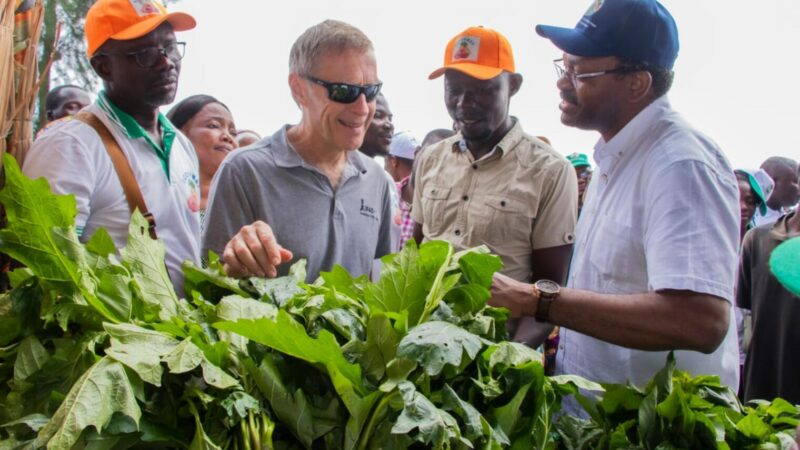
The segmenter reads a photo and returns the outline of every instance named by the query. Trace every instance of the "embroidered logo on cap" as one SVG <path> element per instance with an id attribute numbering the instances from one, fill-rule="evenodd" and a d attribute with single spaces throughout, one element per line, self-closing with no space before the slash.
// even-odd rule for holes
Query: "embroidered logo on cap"
<path id="1" fill-rule="evenodd" d="M 454 47 L 452 58 L 453 61 L 477 61 L 478 57 L 480 42 L 480 38 L 472 36 L 462 36 Z"/>
<path id="2" fill-rule="evenodd" d="M 133 6 L 139 16 L 143 16 L 157 14 L 161 13 L 157 3 L 153 0 L 130 0 L 131 5 Z"/>

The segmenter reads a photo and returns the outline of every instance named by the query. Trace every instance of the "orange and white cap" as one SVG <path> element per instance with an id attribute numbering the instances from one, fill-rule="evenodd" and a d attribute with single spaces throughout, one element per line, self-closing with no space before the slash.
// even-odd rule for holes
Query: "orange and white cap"
<path id="1" fill-rule="evenodd" d="M 436 79 L 449 69 L 458 70 L 472 77 L 483 80 L 494 78 L 504 71 L 515 73 L 515 65 L 511 45 L 505 37 L 495 30 L 479 26 L 466 29 L 450 40 L 444 53 L 444 65 L 430 74 L 428 79 Z"/>
<path id="2" fill-rule="evenodd" d="M 85 25 L 85 33 L 87 41 L 87 52 L 90 58 L 108 39 L 123 40 L 136 39 L 149 33 L 166 21 L 172 25 L 175 31 L 184 31 L 196 27 L 196 21 L 191 15 L 184 13 L 168 13 L 162 3 L 157 0 L 98 0 L 92 6 L 87 13 Z"/>

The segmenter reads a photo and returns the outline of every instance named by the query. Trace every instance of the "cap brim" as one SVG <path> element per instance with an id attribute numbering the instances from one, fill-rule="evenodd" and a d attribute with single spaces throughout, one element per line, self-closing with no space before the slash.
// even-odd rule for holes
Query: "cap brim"
<path id="1" fill-rule="evenodd" d="M 554 45 L 566 53 L 577 56 L 590 57 L 613 56 L 613 52 L 597 44 L 581 32 L 577 30 L 570 28 L 557 27 L 545 25 L 537 25 L 535 29 L 539 35 L 552 41 Z"/>
<path id="2" fill-rule="evenodd" d="M 760 185 L 754 176 L 750 173 L 746 172 L 748 176 L 748 180 L 752 190 L 759 200 L 758 205 L 759 210 L 762 215 L 766 215 L 767 211 L 766 199 L 764 194 Z"/>
<path id="3" fill-rule="evenodd" d="M 776 247 L 771 254 L 769 262 L 770 269 L 778 281 L 790 292 L 796 296 L 800 296 L 800 237 L 796 237 L 788 240 Z"/>
<path id="4" fill-rule="evenodd" d="M 164 15 L 156 15 L 151 18 L 142 21 L 114 35 L 110 36 L 111 39 L 120 40 L 127 40 L 139 38 L 149 33 L 165 22 L 169 22 L 175 31 L 184 31 L 192 29 L 196 26 L 196 21 L 191 15 L 180 12 L 177 12 Z"/>
<path id="5" fill-rule="evenodd" d="M 473 63 L 458 63 L 439 68 L 430 74 L 428 78 L 432 80 L 439 77 L 444 74 L 447 70 L 451 69 L 459 71 L 477 79 L 484 80 L 495 78 L 503 72 L 503 69 L 494 67 L 489 67 Z"/>

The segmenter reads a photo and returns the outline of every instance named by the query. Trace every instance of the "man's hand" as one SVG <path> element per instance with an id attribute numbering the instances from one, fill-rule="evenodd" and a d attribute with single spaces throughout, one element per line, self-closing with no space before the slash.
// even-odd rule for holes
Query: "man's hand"
<path id="1" fill-rule="evenodd" d="M 270 226 L 262 221 L 257 221 L 252 224 L 242 227 L 238 233 L 226 244 L 222 257 L 224 270 L 228 276 L 240 278 L 250 276 L 268 277 L 273 278 L 277 276 L 277 266 L 292 259 L 292 253 L 280 246 L 277 242 Z"/>
<path id="2" fill-rule="evenodd" d="M 491 290 L 492 296 L 488 302 L 491 306 L 500 307 L 504 307 L 510 310 L 510 317 L 515 318 L 534 315 L 536 306 L 533 295 L 533 286 L 529 284 L 517 281 L 509 277 L 499 273 L 495 273 Z"/>

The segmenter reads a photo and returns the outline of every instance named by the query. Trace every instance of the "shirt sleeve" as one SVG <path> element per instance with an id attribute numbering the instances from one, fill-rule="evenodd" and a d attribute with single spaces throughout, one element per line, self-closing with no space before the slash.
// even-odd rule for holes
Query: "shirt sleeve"
<path id="1" fill-rule="evenodd" d="M 388 179 L 384 178 L 383 189 L 383 201 L 381 213 L 381 220 L 378 240 L 376 249 L 375 258 L 377 259 L 392 252 L 393 248 L 392 235 L 392 227 L 394 215 L 394 209 L 392 197 L 392 192 L 395 188 L 394 184 Z"/>
<path id="2" fill-rule="evenodd" d="M 577 181 L 575 171 L 569 162 L 559 160 L 550 182 L 546 184 L 538 209 L 537 214 L 531 236 L 531 247 L 535 250 L 572 244 L 574 240 L 574 234 L 577 217 L 578 202 Z"/>
<path id="3" fill-rule="evenodd" d="M 76 227 L 80 237 L 91 213 L 92 195 L 94 191 L 96 172 L 96 162 L 92 160 L 87 149 L 87 145 L 95 145 L 102 146 L 99 136 L 94 133 L 91 137 L 87 136 L 82 140 L 70 133 L 56 129 L 52 129 L 34 141 L 25 158 L 22 169 L 26 176 L 33 179 L 43 177 L 47 180 L 53 192 L 59 194 L 71 194 L 75 196 L 77 206 Z"/>
<path id="4" fill-rule="evenodd" d="M 247 179 L 235 165 L 236 158 L 224 161 L 219 168 L 213 179 L 202 227 L 202 236 L 201 259 L 206 261 L 210 250 L 221 256 L 226 244 L 243 226 L 251 224 L 255 221 L 255 215 L 247 194 Z"/>
<path id="5" fill-rule="evenodd" d="M 733 174 L 714 170 L 701 160 L 680 160 L 654 169 L 647 177 L 644 186 L 644 241 L 648 278 L 651 288 L 655 291 L 669 289 L 684 290 L 717 296 L 732 302 L 738 256 L 739 224 L 738 191 Z"/>

